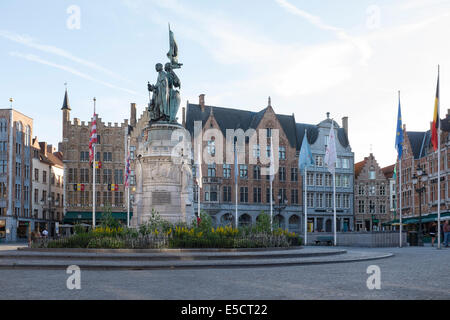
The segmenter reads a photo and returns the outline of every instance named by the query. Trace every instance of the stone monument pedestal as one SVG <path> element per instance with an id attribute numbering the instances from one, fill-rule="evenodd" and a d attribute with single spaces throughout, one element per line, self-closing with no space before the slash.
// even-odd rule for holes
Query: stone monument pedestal
<path id="1" fill-rule="evenodd" d="M 190 222 L 194 216 L 193 201 L 193 184 L 192 169 L 190 159 L 190 150 L 183 149 L 183 139 L 185 139 L 185 129 L 179 124 L 158 122 L 149 125 L 142 131 L 136 151 L 136 190 L 133 211 L 137 214 L 133 216 L 132 225 L 136 226 L 146 223 L 152 215 L 152 211 L 157 212 L 163 219 L 174 223 L 179 222 Z"/>

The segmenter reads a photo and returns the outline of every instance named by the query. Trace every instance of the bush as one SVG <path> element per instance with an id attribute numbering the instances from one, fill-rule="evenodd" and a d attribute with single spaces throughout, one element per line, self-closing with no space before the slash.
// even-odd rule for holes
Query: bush
<path id="1" fill-rule="evenodd" d="M 87 248 L 98 248 L 113 249 L 117 249 L 126 248 L 125 243 L 123 239 L 110 237 L 103 237 L 99 238 L 94 238 L 90 240 L 87 246 Z"/>

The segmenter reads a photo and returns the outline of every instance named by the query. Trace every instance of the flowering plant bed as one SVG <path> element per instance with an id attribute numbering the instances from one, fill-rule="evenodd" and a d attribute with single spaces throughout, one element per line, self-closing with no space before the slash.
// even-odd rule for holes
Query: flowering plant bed
<path id="1" fill-rule="evenodd" d="M 161 219 L 155 213 L 149 222 L 138 229 L 129 229 L 119 226 L 102 225 L 92 230 L 86 232 L 80 228 L 76 228 L 76 234 L 65 238 L 52 240 L 44 239 L 37 239 L 32 244 L 32 248 L 82 248 L 105 249 L 153 249 L 176 248 L 259 248 L 300 246 L 303 240 L 295 233 L 278 228 L 274 231 L 270 231 L 270 219 L 267 227 L 267 219 L 263 219 L 253 227 L 234 228 L 229 225 L 214 228 L 208 215 L 204 214 L 200 223 L 193 223 L 190 227 L 185 224 L 173 225 Z"/>

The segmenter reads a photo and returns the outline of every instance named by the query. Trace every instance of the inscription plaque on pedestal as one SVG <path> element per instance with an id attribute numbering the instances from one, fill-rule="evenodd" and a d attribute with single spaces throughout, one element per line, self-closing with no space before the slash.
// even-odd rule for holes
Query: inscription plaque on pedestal
<path id="1" fill-rule="evenodd" d="M 152 194 L 152 204 L 155 205 L 164 205 L 171 204 L 171 196 L 170 192 L 162 191 L 153 191 Z"/>

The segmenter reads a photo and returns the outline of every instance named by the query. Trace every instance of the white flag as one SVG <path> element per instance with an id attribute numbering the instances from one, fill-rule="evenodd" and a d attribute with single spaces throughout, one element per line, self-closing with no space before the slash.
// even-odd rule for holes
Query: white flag
<path id="1" fill-rule="evenodd" d="M 335 137 L 333 123 L 334 121 L 332 120 L 330 131 L 328 144 L 326 150 L 325 158 L 324 160 L 327 167 L 330 173 L 334 174 L 335 172 L 335 167 L 337 159 L 336 150 Z"/>
<path id="2" fill-rule="evenodd" d="M 270 178 L 270 182 L 273 182 L 275 173 L 275 170 L 274 165 L 275 167 L 274 160 L 274 152 L 273 148 L 272 137 L 271 138 L 270 156 L 270 166 L 269 170 Z"/>
<path id="3" fill-rule="evenodd" d="M 199 146 L 198 149 L 198 156 L 197 173 L 197 181 L 199 188 L 202 188 L 202 172 L 201 168 L 202 160 L 201 154 L 202 156 L 201 150 L 201 146 Z"/>

